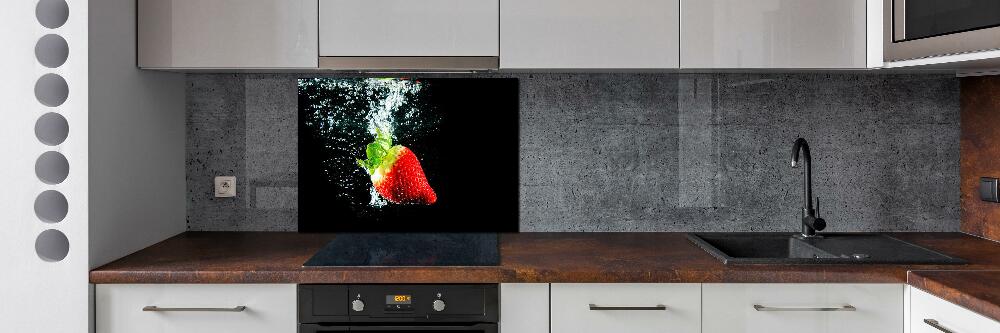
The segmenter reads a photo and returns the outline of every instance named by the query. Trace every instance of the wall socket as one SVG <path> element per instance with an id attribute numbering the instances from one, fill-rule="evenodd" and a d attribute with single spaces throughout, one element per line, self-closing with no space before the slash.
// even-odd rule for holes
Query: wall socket
<path id="1" fill-rule="evenodd" d="M 236 177 L 232 176 L 220 176 L 215 178 L 214 182 L 215 186 L 215 197 L 219 198 L 230 197 L 236 197 Z"/>
<path id="2" fill-rule="evenodd" d="M 991 177 L 981 177 L 980 182 L 979 191 L 981 200 L 984 201 L 997 203 L 1000 202 L 1000 191 L 998 191 L 998 179 Z"/>

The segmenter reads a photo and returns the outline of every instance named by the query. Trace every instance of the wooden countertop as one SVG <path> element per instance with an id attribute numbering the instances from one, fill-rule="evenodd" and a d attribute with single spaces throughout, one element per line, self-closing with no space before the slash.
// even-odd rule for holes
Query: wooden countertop
<path id="1" fill-rule="evenodd" d="M 336 235 L 265 232 L 186 232 L 96 269 L 90 273 L 90 282 L 97 284 L 124 283 L 441 283 L 564 282 L 749 283 L 907 283 L 994 319 L 1000 320 L 1000 249 L 1000 243 L 959 233 L 892 233 L 894 237 L 967 260 L 968 265 L 760 265 L 726 266 L 687 240 L 683 233 L 525 233 L 500 235 L 501 265 L 493 267 L 302 267 L 303 263 Z"/>
<path id="2" fill-rule="evenodd" d="M 488 283 L 511 282 L 664 282 L 668 283 L 759 282 L 801 283 L 814 282 L 846 282 L 905 283 L 909 270 L 1000 270 L 1000 244 L 960 233 L 893 233 L 895 237 L 968 260 L 968 265 L 769 265 L 726 266 L 687 240 L 683 233 L 533 233 L 505 234 L 501 236 L 501 265 L 493 267 L 301 267 L 303 263 L 328 242 L 335 235 L 264 232 L 186 232 L 96 269 L 90 273 L 90 283 L 111 283 Z"/>
<path id="3" fill-rule="evenodd" d="M 911 271 L 908 275 L 908 284 L 941 298 L 981 314 L 994 320 L 1000 321 L 1000 270 L 968 271 L 942 270 L 938 271 Z"/>

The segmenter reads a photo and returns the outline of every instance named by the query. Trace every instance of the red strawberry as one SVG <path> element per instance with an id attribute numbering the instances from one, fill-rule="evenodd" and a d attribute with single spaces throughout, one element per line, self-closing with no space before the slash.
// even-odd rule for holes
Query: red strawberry
<path id="1" fill-rule="evenodd" d="M 391 137 L 383 133 L 381 129 L 376 129 L 376 138 L 374 142 L 367 145 L 366 150 L 367 160 L 358 160 L 359 164 L 369 173 L 371 181 L 378 193 L 390 202 L 398 204 L 420 204 L 429 205 L 435 203 L 437 199 L 436 194 L 429 184 L 416 155 L 407 147 L 400 145 L 392 145 Z"/>

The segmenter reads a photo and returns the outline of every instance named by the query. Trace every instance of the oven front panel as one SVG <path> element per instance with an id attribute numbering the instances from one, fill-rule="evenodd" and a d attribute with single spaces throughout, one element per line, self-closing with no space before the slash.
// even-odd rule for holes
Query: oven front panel
<path id="1" fill-rule="evenodd" d="M 499 317 L 499 292 L 497 284 L 403 284 L 399 285 L 359 284 L 340 285 L 336 284 L 323 284 L 309 285 L 298 285 L 298 315 L 301 331 L 320 330 L 319 332 L 354 331 L 375 332 L 410 332 L 414 331 L 429 332 L 443 331 L 452 332 L 495 332 Z"/>
<path id="2" fill-rule="evenodd" d="M 315 333 L 338 332 L 355 332 L 378 333 L 413 332 L 417 332 L 432 333 L 436 332 L 445 333 L 498 333 L 498 329 L 497 324 L 488 324 L 483 323 L 471 325 L 459 325 L 439 326 L 435 325 L 427 326 L 325 326 L 314 324 L 300 324 L 299 333 Z"/>

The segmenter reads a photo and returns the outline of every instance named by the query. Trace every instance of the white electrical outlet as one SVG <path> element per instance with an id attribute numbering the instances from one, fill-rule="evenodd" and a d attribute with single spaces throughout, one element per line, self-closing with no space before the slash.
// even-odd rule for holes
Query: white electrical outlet
<path id="1" fill-rule="evenodd" d="M 214 182 L 215 186 L 215 196 L 220 198 L 225 197 L 236 197 L 236 177 L 232 176 L 220 176 L 215 178 Z"/>

